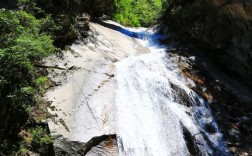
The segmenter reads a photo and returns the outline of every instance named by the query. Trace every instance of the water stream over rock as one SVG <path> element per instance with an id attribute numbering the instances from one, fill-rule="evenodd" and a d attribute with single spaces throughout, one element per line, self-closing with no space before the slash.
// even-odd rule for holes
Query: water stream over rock
<path id="1" fill-rule="evenodd" d="M 156 41 L 164 36 L 145 31 L 147 29 L 133 29 L 125 28 L 111 21 L 109 22 L 102 22 L 98 24 L 92 23 L 93 37 L 89 40 L 74 44 L 65 52 L 63 58 L 53 57 L 47 59 L 47 65 L 61 67 L 60 69 L 74 69 L 74 71 L 54 69 L 49 76 L 59 85 L 48 91 L 46 96 L 48 100 L 52 102 L 51 107 L 56 108 L 48 110 L 56 116 L 49 124 L 51 134 L 55 139 L 54 145 L 57 155 L 64 153 L 68 155 L 137 156 L 158 156 L 211 155 L 227 155 L 220 131 L 207 105 L 202 98 L 188 87 L 195 85 L 192 81 L 182 76 L 174 58 L 168 56 L 167 51 L 168 47 L 163 46 Z"/>
<path id="2" fill-rule="evenodd" d="M 117 94 L 116 98 L 117 114 L 117 136 L 120 156 L 154 156 L 195 155 L 227 155 L 222 139 L 222 135 L 209 109 L 203 99 L 185 85 L 185 80 L 179 73 L 177 66 L 170 61 L 166 53 L 167 48 L 160 45 L 156 40 L 155 34 L 152 35 L 145 32 L 146 36 L 142 36 L 145 33 L 135 33 L 141 35 L 141 43 L 150 49 L 150 53 L 130 57 L 116 63 L 116 68 Z M 189 139 L 185 139 L 186 135 L 189 135 Z"/>

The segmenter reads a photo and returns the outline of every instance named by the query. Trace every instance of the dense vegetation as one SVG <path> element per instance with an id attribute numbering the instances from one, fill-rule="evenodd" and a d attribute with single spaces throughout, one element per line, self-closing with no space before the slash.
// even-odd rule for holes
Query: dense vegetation
<path id="1" fill-rule="evenodd" d="M 47 78 L 43 76 L 44 75 L 33 66 L 37 63 L 44 57 L 54 52 L 56 48 L 54 47 L 52 38 L 49 32 L 49 27 L 51 23 L 50 16 L 38 19 L 31 14 L 21 9 L 19 10 L 10 10 L 0 9 L 0 36 L 1 40 L 0 51 L 0 105 L 1 113 L 0 115 L 1 119 L 0 134 L 0 155 L 9 155 L 17 152 L 21 155 L 25 155 L 28 149 L 38 152 L 42 154 L 48 150 L 43 148 L 49 148 L 51 140 L 46 131 L 46 127 L 40 127 L 35 124 L 35 119 L 40 120 L 44 118 L 41 114 L 40 107 L 37 105 L 43 102 L 40 95 L 42 90 L 41 90 L 40 86 L 46 82 Z M 22 131 L 25 135 L 19 135 L 17 134 Z M 40 133 L 38 138 L 36 133 Z"/>
<path id="2" fill-rule="evenodd" d="M 55 45 L 62 47 L 66 43 L 77 38 L 77 28 L 76 21 L 78 10 L 73 7 L 77 5 L 66 0 L 60 5 L 56 12 L 53 12 L 54 4 L 51 0 L 48 0 L 46 4 L 52 4 L 46 7 L 38 0 L 11 0 L 13 1 L 4 0 L 0 5 L 2 8 L 0 11 L 0 86 L 0 155 L 27 155 L 30 151 L 44 155 L 52 155 L 52 140 L 48 132 L 47 125 L 43 122 L 47 117 L 46 109 L 47 105 L 42 97 L 45 89 L 49 83 L 45 70 L 37 67 L 41 64 L 41 60 L 45 57 L 59 50 Z"/>
<path id="3" fill-rule="evenodd" d="M 141 26 L 145 26 L 145 27 L 149 26 L 155 22 L 162 13 L 163 13 L 167 6 L 167 0 L 114 0 L 114 1 L 111 8 L 110 7 L 110 12 L 112 12 L 112 19 L 124 25 L 129 26 L 134 26 L 136 27 Z"/>

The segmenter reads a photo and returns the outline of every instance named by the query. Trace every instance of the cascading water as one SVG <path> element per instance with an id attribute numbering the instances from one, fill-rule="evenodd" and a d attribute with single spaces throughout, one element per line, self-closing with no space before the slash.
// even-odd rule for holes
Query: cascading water
<path id="1" fill-rule="evenodd" d="M 225 147 L 222 141 L 222 136 L 214 119 L 209 108 L 202 98 L 201 98 L 184 84 L 175 64 L 170 62 L 166 52 L 166 47 L 162 47 L 156 40 L 155 35 L 145 35 L 148 33 L 135 33 L 140 35 L 141 40 L 139 42 L 150 49 L 150 53 L 124 59 L 116 64 L 116 70 L 117 92 L 116 100 L 117 112 L 117 136 L 120 156 L 165 156 L 204 155 L 228 155 L 225 150 Z M 148 39 L 143 39 L 145 36 Z"/>

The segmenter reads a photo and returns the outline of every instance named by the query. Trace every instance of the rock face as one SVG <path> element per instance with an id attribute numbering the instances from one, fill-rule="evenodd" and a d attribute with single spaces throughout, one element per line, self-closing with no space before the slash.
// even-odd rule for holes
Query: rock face
<path id="1" fill-rule="evenodd" d="M 107 136 L 106 139 L 105 139 L 101 142 L 92 148 L 90 150 L 86 155 L 87 156 L 100 156 L 98 155 L 103 156 L 118 156 L 118 152 L 117 143 L 115 135 L 113 136 Z"/>
<path id="2" fill-rule="evenodd" d="M 99 155 L 106 156 L 117 156 L 118 154 L 117 145 L 115 135 L 102 135 L 104 136 L 100 136 L 92 138 L 91 140 L 86 143 L 84 143 L 76 141 L 70 141 L 69 139 L 65 138 L 62 136 L 55 136 L 55 140 L 54 144 L 55 150 L 55 155 L 58 156 L 63 156 L 61 155 L 68 156 L 73 156 L 71 155 L 80 156 L 86 155 L 89 156 L 95 156 Z"/>
<path id="3" fill-rule="evenodd" d="M 251 1 L 219 0 L 202 0 L 190 1 L 182 0 L 180 1 L 176 1 L 170 5 L 162 19 L 163 24 L 162 31 L 170 34 L 171 37 L 178 37 L 182 40 L 196 44 L 201 49 L 202 53 L 207 53 L 213 56 L 214 59 L 227 71 L 234 77 L 240 77 L 247 83 L 251 85 L 252 71 L 252 5 Z"/>
<path id="4" fill-rule="evenodd" d="M 190 64 L 181 63 L 182 73 L 187 77 L 193 80 L 196 84 L 194 90 L 203 95 L 208 101 L 224 135 L 228 149 L 235 155 L 251 155 L 252 151 L 251 145 L 252 121 L 251 115 L 252 107 L 252 92 L 251 88 L 252 70 L 252 37 L 252 5 L 251 1 L 221 0 L 197 0 L 193 1 L 183 0 L 178 0 L 171 4 L 162 18 L 161 31 L 168 34 L 170 38 L 167 42 L 182 42 L 187 48 L 184 49 L 180 47 L 174 50 L 174 55 L 182 55 L 188 57 L 180 60 L 184 60 Z"/>
<path id="5" fill-rule="evenodd" d="M 173 58 L 177 58 L 179 66 L 183 75 L 187 77 L 195 82 L 195 85 L 191 88 L 202 95 L 208 102 L 216 119 L 218 122 L 228 149 L 233 155 L 252 155 L 252 136 L 250 135 L 252 132 L 252 120 L 251 116 L 252 106 L 252 93 L 249 88 L 249 87 L 243 84 L 236 80 L 231 78 L 226 74 L 221 71 L 211 60 L 204 56 L 192 56 L 193 52 L 191 52 L 181 50 L 169 51 L 169 53 Z"/>
<path id="6" fill-rule="evenodd" d="M 88 32 L 90 37 L 83 41 L 74 44 L 58 56 L 52 56 L 46 59 L 46 65 L 52 67 L 49 76 L 54 81 L 56 86 L 49 90 L 46 96 L 47 100 L 52 102 L 49 111 L 54 117 L 49 123 L 51 134 L 55 139 L 55 143 L 54 143 L 56 155 L 62 155 L 62 153 L 66 153 L 66 155 L 81 155 L 80 153 L 87 153 L 87 155 L 99 155 L 96 152 L 111 156 L 117 155 L 116 149 L 117 151 L 115 136 L 115 97 L 114 62 L 118 61 L 128 56 L 137 55 L 145 50 L 143 47 L 136 43 L 134 39 L 126 36 L 116 31 L 104 27 L 97 24 L 92 23 L 91 26 L 92 31 Z M 95 144 L 87 145 L 98 137 L 99 141 Z M 127 47 L 133 47 L 130 49 Z"/>

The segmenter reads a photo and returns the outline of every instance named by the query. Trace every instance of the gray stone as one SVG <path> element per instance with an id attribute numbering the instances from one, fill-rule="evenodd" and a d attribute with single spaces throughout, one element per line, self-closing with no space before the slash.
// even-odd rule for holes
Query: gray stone
<path id="1" fill-rule="evenodd" d="M 140 54 L 140 52 L 147 52 L 146 48 L 142 47 L 135 39 L 124 35 L 119 32 L 110 29 L 97 24 L 91 23 L 89 28 L 93 29 L 90 32 L 91 36 L 83 41 L 80 40 L 61 53 L 64 55 L 61 57 L 53 56 L 47 57 L 45 65 L 47 66 L 64 67 L 64 69 L 73 69 L 70 67 L 74 67 L 74 70 L 66 70 L 54 69 L 49 72 L 49 76 L 55 83 L 59 84 L 47 92 L 45 96 L 46 100 L 51 101 L 51 107 L 52 109 L 48 108 L 49 112 L 54 115 L 54 118 L 50 119 L 48 123 L 51 134 L 55 139 L 54 144 L 56 155 L 85 155 L 86 153 L 91 156 L 96 156 L 100 155 L 105 156 L 114 156 L 118 154 L 114 134 L 111 139 L 106 138 L 115 132 L 115 92 L 116 84 L 114 78 L 115 69 L 114 62 L 122 59 L 126 57 Z M 117 24 L 110 21 L 110 23 Z"/>
<path id="2" fill-rule="evenodd" d="M 56 156 L 63 156 L 61 155 L 68 156 L 82 156 L 86 155 L 91 156 L 96 156 L 100 155 L 105 156 L 117 156 L 118 151 L 117 150 L 117 146 L 116 139 L 115 135 L 102 135 L 104 136 L 100 136 L 94 137 L 86 143 L 79 142 L 77 141 L 70 141 L 69 139 L 65 138 L 62 136 L 55 136 L 54 147 L 54 151 Z"/>

